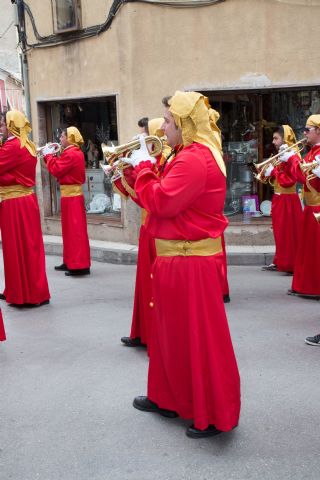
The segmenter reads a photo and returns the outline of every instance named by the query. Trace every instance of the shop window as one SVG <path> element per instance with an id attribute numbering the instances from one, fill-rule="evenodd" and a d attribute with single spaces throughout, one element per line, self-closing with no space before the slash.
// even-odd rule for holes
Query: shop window
<path id="1" fill-rule="evenodd" d="M 80 0 L 52 0 L 53 24 L 55 33 L 61 33 L 79 30 L 81 27 L 81 7 Z"/>
<path id="2" fill-rule="evenodd" d="M 121 199 L 119 195 L 113 192 L 111 181 L 104 174 L 99 163 L 103 161 L 101 142 L 110 145 L 118 145 L 118 139 L 116 105 L 116 97 L 107 97 L 91 100 L 77 100 L 65 102 L 55 102 L 46 104 L 47 116 L 47 141 L 59 142 L 62 129 L 75 125 L 80 131 L 84 139 L 84 144 L 82 148 L 85 157 L 86 167 L 86 179 L 83 189 L 87 214 L 91 219 L 98 218 L 103 222 L 108 219 L 120 219 L 121 213 Z M 51 210 L 48 216 L 60 215 L 60 188 L 54 177 L 50 177 L 51 189 Z"/>
<path id="3" fill-rule="evenodd" d="M 273 190 L 270 184 L 263 184 L 255 180 L 255 169 L 253 164 L 262 160 L 276 153 L 272 144 L 272 136 L 274 128 L 278 125 L 289 124 L 294 130 L 298 141 L 303 137 L 303 130 L 307 117 L 312 114 L 320 113 L 320 89 L 303 88 L 305 89 L 292 89 L 226 92 L 203 92 L 209 99 L 211 104 L 220 114 L 219 126 L 222 132 L 224 158 L 227 171 L 227 189 L 225 207 L 225 214 L 231 222 L 259 223 L 268 221 L 268 208 L 262 209 L 267 213 L 261 214 L 260 207 L 263 202 L 270 202 Z M 243 211 L 248 199 L 252 200 L 249 204 L 253 207 L 250 215 Z"/>

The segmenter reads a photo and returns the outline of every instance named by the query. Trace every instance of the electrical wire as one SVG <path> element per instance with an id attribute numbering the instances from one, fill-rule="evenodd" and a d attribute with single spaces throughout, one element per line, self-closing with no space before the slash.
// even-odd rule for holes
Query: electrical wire
<path id="1" fill-rule="evenodd" d="M 39 43 L 29 43 L 25 32 L 21 32 L 25 41 L 27 47 L 26 51 L 35 48 L 43 48 L 54 47 L 60 45 L 65 45 L 77 41 L 92 37 L 97 36 L 106 31 L 110 28 L 115 17 L 120 9 L 124 4 L 136 2 L 167 6 L 175 8 L 195 8 L 212 5 L 222 2 L 226 0 L 114 0 L 111 6 L 104 24 L 90 26 L 73 33 L 65 33 L 63 40 L 60 34 L 53 34 L 46 36 L 42 36 L 38 31 L 34 17 L 30 7 L 25 1 L 21 1 L 30 20 L 35 37 Z"/>

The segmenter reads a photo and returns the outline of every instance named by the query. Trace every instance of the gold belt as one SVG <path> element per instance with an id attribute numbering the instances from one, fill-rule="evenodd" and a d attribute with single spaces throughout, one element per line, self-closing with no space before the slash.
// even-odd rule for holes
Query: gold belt
<path id="1" fill-rule="evenodd" d="M 304 199 L 307 206 L 320 206 L 320 192 L 315 191 L 313 192 L 308 191 L 304 191 Z"/>
<path id="2" fill-rule="evenodd" d="M 71 185 L 60 185 L 61 197 L 68 197 L 79 196 L 83 194 L 82 187 L 82 185 L 77 184 L 73 184 Z"/>
<path id="3" fill-rule="evenodd" d="M 18 184 L 17 185 L 3 186 L 0 187 L 0 198 L 2 201 L 4 200 L 22 197 L 30 195 L 34 193 L 32 187 L 28 187 Z"/>
<path id="4" fill-rule="evenodd" d="M 283 187 L 277 183 L 274 186 L 274 192 L 278 194 L 292 194 L 296 193 L 296 184 L 295 184 L 291 187 Z"/>
<path id="5" fill-rule="evenodd" d="M 141 225 L 144 225 L 147 217 L 148 215 L 147 209 L 146 211 L 143 207 L 141 210 Z"/>
<path id="6" fill-rule="evenodd" d="M 178 240 L 173 240 L 155 239 L 155 241 L 157 256 L 210 256 L 215 255 L 222 252 L 222 248 L 221 237 L 215 238 L 217 239 L 208 238 L 196 241 Z"/>

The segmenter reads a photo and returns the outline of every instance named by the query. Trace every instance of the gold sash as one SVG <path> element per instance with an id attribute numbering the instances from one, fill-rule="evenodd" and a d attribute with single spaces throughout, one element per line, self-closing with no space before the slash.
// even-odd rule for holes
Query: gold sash
<path id="1" fill-rule="evenodd" d="M 0 199 L 3 201 L 9 199 L 17 198 L 26 196 L 30 195 L 34 193 L 32 187 L 28 187 L 18 184 L 17 185 L 3 186 L 0 187 Z"/>
<path id="2" fill-rule="evenodd" d="M 320 206 L 320 192 L 318 192 L 315 190 L 311 192 L 309 191 L 304 191 L 304 200 L 306 205 L 309 206 Z"/>
<path id="3" fill-rule="evenodd" d="M 146 211 L 143 207 L 141 210 L 141 225 L 144 225 L 147 217 L 148 215 L 147 209 Z"/>
<path id="4" fill-rule="evenodd" d="M 221 237 L 215 238 L 217 239 L 208 238 L 196 241 L 179 240 L 175 240 L 155 239 L 155 241 L 157 256 L 210 256 L 215 255 L 222 252 L 222 248 Z"/>
<path id="5" fill-rule="evenodd" d="M 274 192 L 278 194 L 292 194 L 296 193 L 296 184 L 290 187 L 282 187 L 277 181 L 274 185 Z"/>
<path id="6" fill-rule="evenodd" d="M 79 196 L 83 194 L 82 187 L 83 186 L 78 184 L 74 184 L 72 185 L 60 185 L 61 197 L 68 197 Z"/>

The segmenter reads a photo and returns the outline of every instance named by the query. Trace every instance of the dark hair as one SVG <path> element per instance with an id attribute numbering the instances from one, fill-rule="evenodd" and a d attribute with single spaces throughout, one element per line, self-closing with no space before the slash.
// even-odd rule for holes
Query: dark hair
<path id="1" fill-rule="evenodd" d="M 167 96 L 162 99 L 162 104 L 167 108 L 169 108 L 170 107 L 169 102 L 172 97 L 173 96 Z"/>
<path id="2" fill-rule="evenodd" d="M 142 117 L 142 118 L 138 120 L 138 126 L 142 128 L 148 129 L 148 125 L 149 119 L 148 117 Z"/>
<path id="3" fill-rule="evenodd" d="M 282 125 L 278 125 L 274 130 L 273 133 L 278 133 L 283 139 L 284 137 L 284 129 Z"/>

